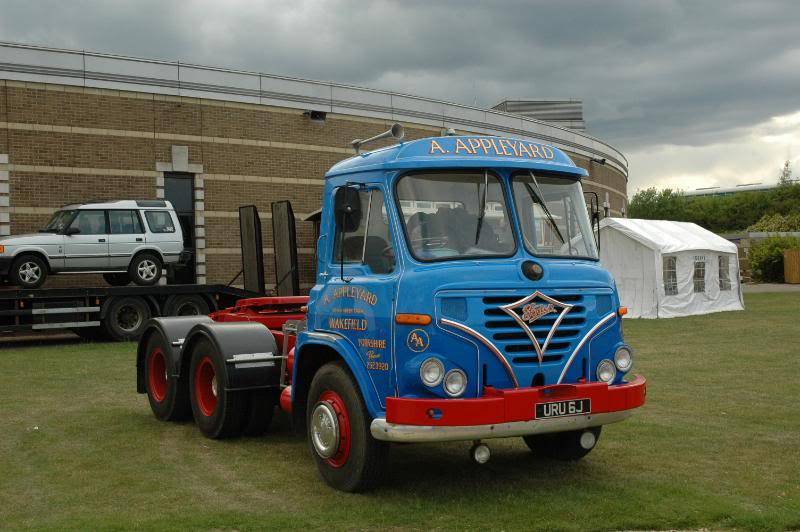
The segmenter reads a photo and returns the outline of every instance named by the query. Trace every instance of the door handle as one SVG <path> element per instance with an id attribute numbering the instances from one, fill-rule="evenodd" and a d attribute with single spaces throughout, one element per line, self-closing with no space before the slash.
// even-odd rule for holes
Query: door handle
<path id="1" fill-rule="evenodd" d="M 144 240 L 141 238 L 136 238 L 135 241 L 137 242 L 141 242 Z"/>
<path id="2" fill-rule="evenodd" d="M 106 242 L 106 239 L 104 238 L 100 238 L 99 237 L 98 242 Z"/>

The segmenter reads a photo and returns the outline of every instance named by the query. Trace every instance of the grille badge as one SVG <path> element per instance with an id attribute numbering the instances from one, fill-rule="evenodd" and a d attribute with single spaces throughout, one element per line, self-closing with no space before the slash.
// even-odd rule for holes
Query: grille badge
<path id="1" fill-rule="evenodd" d="M 574 306 L 559 301 L 538 291 L 515 302 L 498 307 L 514 319 L 528 336 L 536 351 L 540 365 L 542 363 L 544 354 L 556 330 L 563 319 Z M 559 315 L 551 327 L 543 344 L 540 345 L 530 325 L 540 318 L 558 311 Z M 537 298 L 541 299 L 544 303 L 534 302 Z M 518 314 L 517 309 L 521 310 L 522 315 Z"/>

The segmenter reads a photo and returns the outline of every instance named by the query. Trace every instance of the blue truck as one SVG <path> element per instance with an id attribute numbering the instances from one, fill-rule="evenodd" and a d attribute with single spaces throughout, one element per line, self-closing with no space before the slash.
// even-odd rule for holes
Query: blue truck
<path id="1" fill-rule="evenodd" d="M 558 148 L 537 141 L 490 136 L 450 135 L 402 142 L 402 127 L 396 124 L 388 133 L 354 143 L 356 155 L 333 166 L 326 175 L 318 239 L 316 283 L 307 297 L 265 297 L 240 300 L 233 307 L 204 316 L 152 319 L 141 338 L 137 358 L 137 389 L 147 394 L 154 414 L 163 421 L 194 417 L 202 433 L 211 438 L 264 433 L 278 407 L 291 416 L 294 426 L 308 438 L 310 453 L 326 483 L 343 491 L 364 491 L 380 481 L 387 466 L 390 443 L 469 441 L 471 458 L 484 464 L 490 457 L 489 439 L 520 436 L 533 452 L 544 459 L 578 460 L 595 448 L 603 425 L 625 419 L 645 403 L 646 379 L 632 374 L 633 350 L 624 340 L 620 305 L 613 278 L 598 262 L 597 203 L 585 200 L 580 180 L 588 174 Z M 368 141 L 393 137 L 401 142 L 360 154 L 360 147 Z"/>

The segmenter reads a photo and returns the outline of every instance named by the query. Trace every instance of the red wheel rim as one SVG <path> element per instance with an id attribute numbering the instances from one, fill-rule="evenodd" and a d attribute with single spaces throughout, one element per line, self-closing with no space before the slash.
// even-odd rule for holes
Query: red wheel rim
<path id="1" fill-rule="evenodd" d="M 166 361 L 163 353 L 160 348 L 156 348 L 149 354 L 148 367 L 148 379 L 151 395 L 156 402 L 162 402 L 167 395 L 168 387 L 168 383 L 166 367 Z"/>
<path id="2" fill-rule="evenodd" d="M 218 398 L 218 386 L 215 369 L 212 361 L 210 357 L 206 356 L 199 363 L 195 372 L 194 381 L 195 396 L 197 404 L 200 410 L 205 416 L 212 416 L 217 406 Z"/>
<path id="3" fill-rule="evenodd" d="M 320 400 L 329 403 L 336 413 L 339 426 L 339 444 L 336 454 L 325 460 L 332 468 L 339 468 L 346 464 L 349 457 L 351 444 L 351 436 L 349 416 L 347 409 L 343 400 L 339 394 L 330 390 L 321 393 Z"/>

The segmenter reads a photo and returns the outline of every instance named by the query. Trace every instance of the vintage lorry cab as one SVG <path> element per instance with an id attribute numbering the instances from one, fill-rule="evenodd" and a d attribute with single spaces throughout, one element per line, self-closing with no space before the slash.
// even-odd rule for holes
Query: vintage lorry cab
<path id="1" fill-rule="evenodd" d="M 311 453 L 325 481 L 338 489 L 354 491 L 370 487 L 382 477 L 390 442 L 469 441 L 474 461 L 487 462 L 491 453 L 483 439 L 520 436 L 539 457 L 578 460 L 596 446 L 602 425 L 626 419 L 645 399 L 645 378 L 630 375 L 634 350 L 623 339 L 621 308 L 612 276 L 599 265 L 593 213 L 588 211 L 580 181 L 587 174 L 556 147 L 535 141 L 496 137 L 452 135 L 404 142 L 354 156 L 333 166 L 325 177 L 315 283 L 307 298 L 259 298 L 204 318 L 170 318 L 155 320 L 142 338 L 139 351 L 139 392 L 148 392 L 155 414 L 165 420 L 192 411 L 201 430 L 210 437 L 228 436 L 262 426 L 280 395 L 280 405 L 307 434 Z"/>

